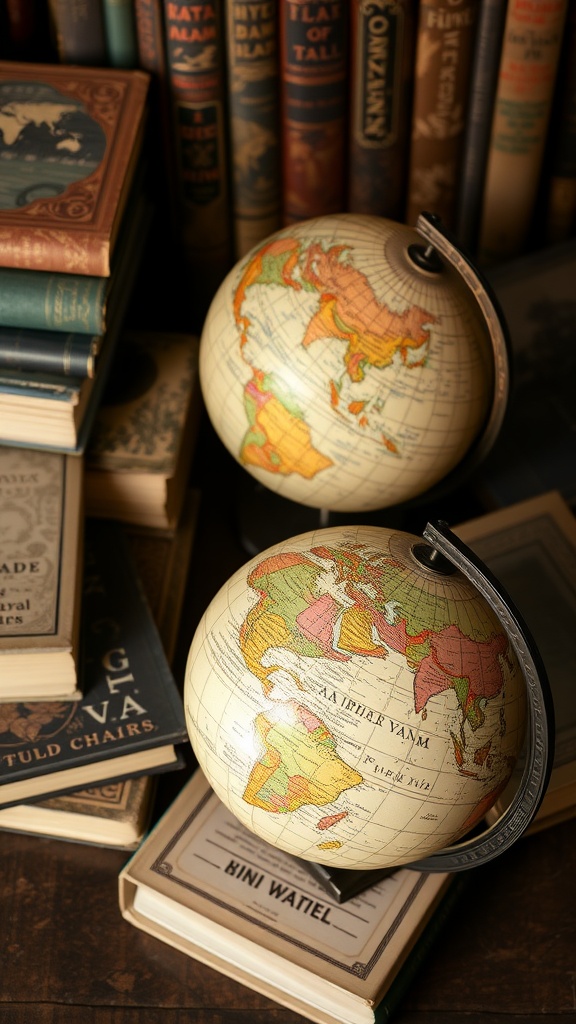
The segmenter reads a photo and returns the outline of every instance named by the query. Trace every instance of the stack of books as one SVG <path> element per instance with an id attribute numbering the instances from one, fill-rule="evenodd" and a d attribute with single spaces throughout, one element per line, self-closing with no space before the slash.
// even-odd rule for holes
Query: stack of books
<path id="1" fill-rule="evenodd" d="M 181 696 L 172 669 L 198 510 L 198 494 L 187 486 L 200 407 L 197 385 L 198 338 L 186 335 L 129 335 L 124 319 L 152 213 L 146 194 L 143 144 L 146 122 L 148 77 L 144 72 L 3 62 L 0 68 L 0 532 L 0 828 L 133 849 L 149 823 L 157 774 L 183 767 L 187 736 Z M 90 474 L 86 451 L 93 435 Z M 91 475 L 90 502 L 86 502 L 87 476 Z"/>
<path id="2" fill-rule="evenodd" d="M 149 77 L 145 72 L 5 62 L 0 67 L 0 345 L 0 443 L 83 453 L 121 327 L 152 215 L 143 184 L 143 149 Z"/>

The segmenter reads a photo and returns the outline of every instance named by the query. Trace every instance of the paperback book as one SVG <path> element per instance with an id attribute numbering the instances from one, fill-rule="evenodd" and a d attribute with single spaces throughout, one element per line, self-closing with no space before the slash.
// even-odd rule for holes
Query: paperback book
<path id="1" fill-rule="evenodd" d="M 97 413 L 86 456 L 86 506 L 89 515 L 115 519 L 144 526 L 173 529 L 180 518 L 202 405 L 198 380 L 198 339 L 192 335 L 148 332 L 127 333 L 121 337 L 105 393 Z"/>
<path id="2" fill-rule="evenodd" d="M 0 215 L 0 266 L 105 277 L 110 275 L 113 252 L 142 147 L 149 76 L 141 71 L 4 61 L 0 66 L 0 161 L 2 165 Z"/>
<path id="3" fill-rule="evenodd" d="M 182 702 L 120 524 L 87 520 L 85 526 L 85 543 L 80 674 L 83 697 L 79 702 L 22 702 L 0 704 L 0 807 L 20 803 L 143 774 L 153 774 L 179 767 L 184 762 L 178 748 L 187 738 Z"/>
<path id="4" fill-rule="evenodd" d="M 119 901 L 122 914 L 132 924 L 193 957 L 320 1024 L 367 1024 L 386 1019 L 419 967 L 448 912 L 450 895 L 456 892 L 450 875 L 401 869 L 343 906 L 334 901 L 305 871 L 300 862 L 248 832 L 219 801 L 198 769 L 119 875 Z"/>
<path id="5" fill-rule="evenodd" d="M 77 700 L 81 695 L 78 669 L 84 522 L 83 499 L 83 466 L 79 460 L 60 454 L 0 447 L 0 701 Z"/>

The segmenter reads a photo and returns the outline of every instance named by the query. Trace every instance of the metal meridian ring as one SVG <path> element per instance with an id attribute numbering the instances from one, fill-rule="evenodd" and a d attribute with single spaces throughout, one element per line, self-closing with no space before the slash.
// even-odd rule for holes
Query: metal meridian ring
<path id="1" fill-rule="evenodd" d="M 426 525 L 422 536 L 427 540 L 462 572 L 484 596 L 504 626 L 521 665 L 527 686 L 529 710 L 528 723 L 528 751 L 520 785 L 510 805 L 497 821 L 481 835 L 435 853 L 421 861 L 410 863 L 407 867 L 423 871 L 458 871 L 483 864 L 500 855 L 518 840 L 534 818 L 546 790 L 554 758 L 554 714 L 552 697 L 545 668 L 536 645 L 526 624 L 504 589 L 490 571 L 472 551 L 450 531 L 446 523 L 438 521 Z"/>

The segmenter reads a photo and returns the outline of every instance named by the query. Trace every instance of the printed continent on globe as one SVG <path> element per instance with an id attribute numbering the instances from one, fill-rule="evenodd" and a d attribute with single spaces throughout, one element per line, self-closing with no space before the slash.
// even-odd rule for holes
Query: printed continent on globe
<path id="1" fill-rule="evenodd" d="M 375 867 L 407 863 L 449 845 L 479 823 L 510 777 L 523 739 L 525 713 L 524 679 L 509 639 L 489 605 L 459 571 L 442 578 L 416 561 L 411 535 L 376 528 L 352 527 L 317 531 L 275 546 L 237 572 L 209 606 L 194 637 L 186 669 L 185 702 L 190 735 L 199 762 L 218 795 L 243 822 L 270 842 L 304 858 L 345 867 Z"/>
<path id="2" fill-rule="evenodd" d="M 419 270 L 408 256 L 408 248 L 418 237 L 414 230 L 382 219 L 341 215 L 309 221 L 278 233 L 251 252 L 226 278 L 210 308 L 202 336 L 200 363 L 202 387 L 210 417 L 223 442 L 246 469 L 268 487 L 304 504 L 336 510 L 364 510 L 402 502 L 432 487 L 459 463 L 481 432 L 493 395 L 493 366 L 486 327 L 459 276 L 447 266 L 437 275 Z"/>

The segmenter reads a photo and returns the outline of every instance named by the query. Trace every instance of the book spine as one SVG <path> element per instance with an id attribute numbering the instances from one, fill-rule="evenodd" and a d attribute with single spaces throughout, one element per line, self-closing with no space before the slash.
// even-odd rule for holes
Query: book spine
<path id="1" fill-rule="evenodd" d="M 55 274 L 0 267 L 0 325 L 14 328 L 81 333 L 94 335 L 105 331 L 107 279 L 70 274 Z"/>
<path id="2" fill-rule="evenodd" d="M 528 242 L 541 171 L 568 0 L 531 0 L 530 5 L 521 0 L 509 0 L 502 50 L 484 187 L 478 253 L 480 262 L 491 263 L 514 257 L 523 250 Z"/>
<path id="3" fill-rule="evenodd" d="M 250 5 L 241 0 L 225 0 L 228 79 L 228 109 L 232 172 L 231 186 L 234 241 L 234 256 L 237 260 L 267 236 L 281 227 L 281 169 L 280 156 L 277 9 L 275 4 L 267 2 Z"/>
<path id="4" fill-rule="evenodd" d="M 135 24 L 139 66 L 157 79 L 166 79 L 166 60 L 163 11 L 162 0 L 135 0 L 134 5 Z"/>
<path id="5" fill-rule="evenodd" d="M 348 87 L 349 66 L 348 61 L 348 7 L 341 3 L 326 4 L 320 0 L 280 0 L 279 36 L 280 40 L 279 65 L 281 96 L 281 129 L 283 185 L 283 223 L 290 224 L 307 218 L 339 212 L 344 209 L 346 198 L 346 170 Z"/>
<path id="6" fill-rule="evenodd" d="M 404 215 L 411 103 L 415 21 L 413 0 L 352 0 L 351 10 L 350 95 L 348 210 L 356 213 L 383 216 L 402 221 Z"/>
<path id="7" fill-rule="evenodd" d="M 21 60 L 39 62 L 48 61 L 54 57 L 50 41 L 48 18 L 46 9 L 42 0 L 5 0 L 4 20 L 1 28 L 6 34 L 6 42 L 4 48 L 7 57 L 12 60 Z"/>
<path id="8" fill-rule="evenodd" d="M 459 182 L 462 162 L 472 56 L 479 0 L 421 0 L 416 35 L 415 74 L 406 212 L 406 222 L 413 225 L 422 211 L 438 214 L 446 228 L 453 230 L 456 216 Z"/>
<path id="9" fill-rule="evenodd" d="M 80 334 L 68 334 L 56 332 L 0 328 L 0 370 L 11 369 L 23 373 L 44 373 L 66 377 L 82 378 L 94 376 L 101 338 Z"/>
<path id="10" fill-rule="evenodd" d="M 106 65 L 107 61 L 106 43 L 101 0 L 49 0 L 49 9 L 55 34 L 58 55 L 61 63 L 91 65 Z"/>
<path id="11" fill-rule="evenodd" d="M 175 154 L 176 194 L 183 259 L 191 275 L 198 303 L 205 305 L 229 268 L 231 259 L 231 225 L 230 221 L 226 130 L 227 124 L 223 12 L 220 0 L 202 0 L 198 2 L 176 3 L 164 0 L 168 82 L 171 100 L 173 139 Z"/>
<path id="12" fill-rule="evenodd" d="M 137 66 L 137 47 L 133 0 L 102 0 L 106 50 L 109 64 L 114 67 L 127 68 L 133 68 Z"/>
<path id="13" fill-rule="evenodd" d="M 497 86 L 502 41 L 507 8 L 507 0 L 481 0 L 472 68 L 469 104 L 465 136 L 461 182 L 455 231 L 460 245 L 469 252 L 474 252 L 477 244 L 484 178 L 490 139 L 491 125 Z"/>
<path id="14" fill-rule="evenodd" d="M 566 25 L 560 66 L 552 115 L 553 122 L 550 143 L 551 156 L 548 174 L 547 193 L 544 215 L 545 233 L 545 244 L 553 244 L 571 238 L 576 231 L 576 2 L 571 2 Z"/>

